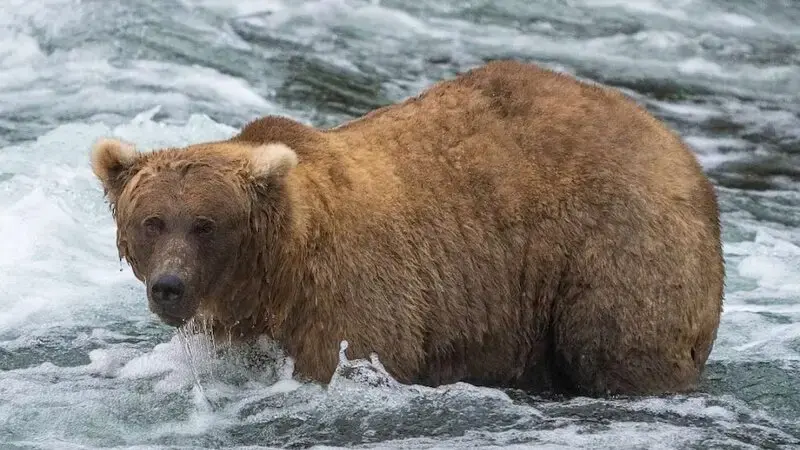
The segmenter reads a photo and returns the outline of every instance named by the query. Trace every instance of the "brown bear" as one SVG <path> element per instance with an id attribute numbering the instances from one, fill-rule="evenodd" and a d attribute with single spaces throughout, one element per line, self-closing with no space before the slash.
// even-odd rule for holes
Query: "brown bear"
<path id="1" fill-rule="evenodd" d="M 417 96 L 324 131 L 287 118 L 269 116 L 253 121 L 228 140 L 139 153 L 130 145 L 109 138 L 94 144 L 91 157 L 93 169 L 103 186 L 117 224 L 119 252 L 146 286 L 149 308 L 166 323 L 177 327 L 192 318 L 214 321 L 215 330 L 246 341 L 263 334 L 275 340 L 295 362 L 296 376 L 326 384 L 335 370 L 340 340 L 348 340 L 350 358 L 366 358 L 374 351 L 397 381 L 433 386 L 460 381 L 481 385 L 594 396 L 655 394 L 695 389 L 717 334 L 722 305 L 724 275 L 717 196 L 693 154 L 674 132 L 619 92 L 522 62 L 495 61 L 438 83 Z"/>

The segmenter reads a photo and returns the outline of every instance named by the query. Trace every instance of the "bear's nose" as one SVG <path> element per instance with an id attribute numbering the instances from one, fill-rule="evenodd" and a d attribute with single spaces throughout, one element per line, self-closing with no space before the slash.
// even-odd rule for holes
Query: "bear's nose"
<path id="1" fill-rule="evenodd" d="M 166 275 L 157 279 L 152 286 L 152 295 L 155 302 L 165 307 L 174 306 L 183 296 L 185 288 L 183 281 L 178 277 L 174 275 Z"/>

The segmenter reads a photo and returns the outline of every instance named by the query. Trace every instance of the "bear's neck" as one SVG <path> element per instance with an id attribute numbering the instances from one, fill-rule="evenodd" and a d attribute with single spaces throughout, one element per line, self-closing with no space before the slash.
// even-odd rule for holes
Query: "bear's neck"
<path id="1" fill-rule="evenodd" d="M 305 311 L 315 298 L 318 285 L 328 273 L 328 262 L 338 247 L 336 234 L 335 207 L 341 200 L 334 198 L 333 191 L 319 187 L 322 182 L 298 169 L 287 178 L 281 204 L 276 207 L 255 212 L 251 237 L 243 246 L 231 283 L 225 283 L 229 288 L 224 295 L 232 298 L 224 304 L 230 305 L 229 311 L 217 311 L 225 317 L 222 321 L 229 334 L 245 339 L 251 339 L 263 334 L 278 340 L 296 328 L 298 320 L 309 320 L 311 311 Z"/>

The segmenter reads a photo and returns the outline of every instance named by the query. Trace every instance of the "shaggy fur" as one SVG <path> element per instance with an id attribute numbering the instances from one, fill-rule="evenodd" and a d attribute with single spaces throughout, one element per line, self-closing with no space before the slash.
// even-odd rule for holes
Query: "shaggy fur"
<path id="1" fill-rule="evenodd" d="M 721 313 L 724 277 L 718 209 L 714 191 L 690 150 L 664 125 L 620 93 L 520 62 L 494 62 L 438 84 L 412 99 L 377 110 L 334 129 L 318 130 L 286 118 L 267 117 L 254 121 L 229 140 L 131 155 L 122 143 L 106 140 L 94 149 L 93 166 L 109 197 L 117 223 L 119 252 L 147 285 L 151 308 L 166 322 L 178 326 L 193 315 L 214 319 L 218 330 L 246 340 L 263 333 L 278 341 L 294 360 L 298 376 L 327 383 L 336 367 L 339 341 L 347 338 L 350 358 L 362 358 L 376 351 L 389 372 L 401 382 L 434 385 L 458 381 L 589 395 L 677 392 L 694 389 L 715 340 Z M 187 288 L 178 305 L 169 311 L 150 298 L 152 280 L 167 273 L 181 277 Z"/>

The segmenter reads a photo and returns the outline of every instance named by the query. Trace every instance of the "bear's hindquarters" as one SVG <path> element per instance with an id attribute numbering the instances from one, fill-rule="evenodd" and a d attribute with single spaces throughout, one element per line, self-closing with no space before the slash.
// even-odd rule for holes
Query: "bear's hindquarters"
<path id="1" fill-rule="evenodd" d="M 648 395 L 693 390 L 696 386 L 716 336 L 720 318 L 724 274 L 717 217 L 677 203 L 672 214 L 647 214 L 628 205 L 629 216 L 609 214 L 606 220 L 589 234 L 562 282 L 563 290 L 553 305 L 551 318 L 552 376 L 556 383 L 579 395 Z"/>

